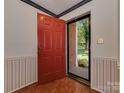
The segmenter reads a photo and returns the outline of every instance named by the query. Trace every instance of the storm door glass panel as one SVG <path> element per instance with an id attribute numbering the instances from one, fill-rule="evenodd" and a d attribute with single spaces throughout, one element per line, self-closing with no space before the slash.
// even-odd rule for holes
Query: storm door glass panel
<path id="1" fill-rule="evenodd" d="M 69 73 L 70 73 L 83 78 L 89 80 L 89 67 L 90 69 L 89 62 L 90 64 L 89 60 L 90 62 L 89 57 L 90 59 L 89 55 L 90 51 L 89 53 L 90 47 L 89 48 L 90 41 L 89 43 L 90 39 L 89 40 L 90 36 L 90 30 L 89 23 L 90 25 L 89 21 L 89 17 L 85 17 L 85 18 L 79 20 L 71 23 L 69 23 L 69 38 L 68 36 L 69 40 Z"/>

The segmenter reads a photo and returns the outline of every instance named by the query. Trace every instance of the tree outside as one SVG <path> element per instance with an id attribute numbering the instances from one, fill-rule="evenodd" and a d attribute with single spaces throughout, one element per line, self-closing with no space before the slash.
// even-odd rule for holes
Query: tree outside
<path id="1" fill-rule="evenodd" d="M 77 22 L 76 21 L 76 25 L 78 33 L 77 32 L 78 36 L 77 34 L 78 38 L 77 39 L 78 43 L 77 41 L 78 47 L 78 51 L 77 49 L 78 53 L 78 66 L 83 67 L 88 67 L 89 63 L 88 65 L 88 50 L 89 44 L 88 46 L 89 42 L 89 19 L 87 18 L 84 19 Z"/>

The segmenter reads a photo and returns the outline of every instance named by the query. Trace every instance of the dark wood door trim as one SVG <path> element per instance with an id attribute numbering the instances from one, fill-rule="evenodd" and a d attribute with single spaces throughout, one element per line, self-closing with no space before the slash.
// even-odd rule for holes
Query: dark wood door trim
<path id="1" fill-rule="evenodd" d="M 68 22 L 67 25 L 67 73 L 70 75 L 74 75 L 75 76 L 83 79 L 89 81 L 91 80 L 91 70 L 90 72 L 91 68 L 91 15 L 89 14 L 86 15 L 81 17 Z M 72 74 L 74 73 L 69 72 L 69 47 L 70 49 L 69 45 L 70 47 L 69 42 L 69 24 L 76 22 L 82 19 L 84 19 L 85 18 L 89 18 L 89 79 L 86 79 L 77 75 Z"/>

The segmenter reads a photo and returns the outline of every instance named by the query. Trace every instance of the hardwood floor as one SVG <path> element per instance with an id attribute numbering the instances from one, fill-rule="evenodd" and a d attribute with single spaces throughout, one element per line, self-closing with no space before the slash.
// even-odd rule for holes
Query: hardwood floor
<path id="1" fill-rule="evenodd" d="M 15 92 L 13 93 L 100 93 L 95 91 L 91 89 L 89 89 L 91 88 L 86 85 L 81 84 L 78 82 L 74 80 L 67 77 L 57 80 L 53 81 L 52 82 L 41 85 L 36 85 L 36 84 L 25 88 Z"/>

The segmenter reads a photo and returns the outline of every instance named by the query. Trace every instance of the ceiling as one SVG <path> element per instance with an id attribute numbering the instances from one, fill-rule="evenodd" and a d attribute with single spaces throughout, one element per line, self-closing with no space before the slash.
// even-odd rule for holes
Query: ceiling
<path id="1" fill-rule="evenodd" d="M 41 10 L 42 11 L 47 13 L 55 17 L 60 17 L 70 12 L 83 5 L 89 2 L 89 1 L 93 1 L 91 0 L 20 0 L 22 1 L 29 4 L 30 5 Z"/>
<path id="2" fill-rule="evenodd" d="M 30 0 L 41 6 L 45 8 L 58 15 L 59 14 L 70 8 L 75 5 L 84 0 Z"/>

